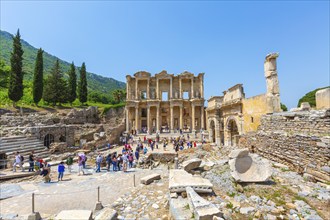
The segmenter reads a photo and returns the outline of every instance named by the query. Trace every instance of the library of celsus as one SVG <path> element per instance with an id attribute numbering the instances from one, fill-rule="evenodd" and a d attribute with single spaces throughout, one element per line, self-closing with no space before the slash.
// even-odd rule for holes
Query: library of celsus
<path id="1" fill-rule="evenodd" d="M 158 132 L 165 133 L 171 133 L 180 131 L 187 132 L 192 132 L 204 129 L 204 81 L 204 73 L 201 73 L 196 76 L 186 71 L 178 75 L 170 74 L 164 71 L 152 76 L 149 72 L 141 71 L 134 74 L 134 76 L 126 75 L 127 83 L 126 125 L 126 131 L 132 133 L 154 133 Z"/>

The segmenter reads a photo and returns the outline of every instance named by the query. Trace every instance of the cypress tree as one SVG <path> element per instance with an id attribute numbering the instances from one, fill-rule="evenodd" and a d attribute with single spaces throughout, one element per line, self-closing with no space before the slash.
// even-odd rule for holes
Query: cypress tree
<path id="1" fill-rule="evenodd" d="M 79 91 L 79 100 L 83 105 L 87 100 L 87 83 L 86 72 L 86 68 L 85 63 L 83 63 L 81 68 L 80 70 L 80 74 Z"/>
<path id="2" fill-rule="evenodd" d="M 52 69 L 51 73 L 48 77 L 46 81 L 45 88 L 44 86 L 43 98 L 46 102 L 51 103 L 55 106 L 57 102 L 58 103 L 62 103 L 66 101 L 66 91 L 67 93 L 66 83 L 64 79 L 63 78 L 59 64 L 59 60 L 57 59 L 53 68 Z"/>
<path id="3" fill-rule="evenodd" d="M 42 97 L 43 91 L 43 50 L 40 48 L 37 53 L 37 55 L 35 65 L 33 83 L 33 100 L 37 106 Z"/>
<path id="4" fill-rule="evenodd" d="M 76 91 L 77 85 L 77 79 L 75 67 L 73 61 L 72 64 L 70 66 L 70 70 L 68 74 L 69 75 L 68 84 L 68 100 L 72 106 L 72 102 L 74 102 L 77 97 Z"/>
<path id="5" fill-rule="evenodd" d="M 21 45 L 19 29 L 18 30 L 16 35 L 13 39 L 13 51 L 11 54 L 10 62 L 11 64 L 11 68 L 9 81 L 8 96 L 13 102 L 13 106 L 15 107 L 16 106 L 16 102 L 20 100 L 22 98 L 23 94 L 23 78 L 22 65 L 23 57 L 22 57 L 24 52 L 22 49 L 22 45 Z"/>

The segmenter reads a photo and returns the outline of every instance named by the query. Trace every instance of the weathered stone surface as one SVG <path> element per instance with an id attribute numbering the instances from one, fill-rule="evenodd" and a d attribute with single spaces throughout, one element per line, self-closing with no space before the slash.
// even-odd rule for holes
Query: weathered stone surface
<path id="1" fill-rule="evenodd" d="M 188 172 L 193 169 L 195 169 L 199 167 L 202 162 L 202 160 L 198 158 L 196 158 L 186 161 L 185 160 L 182 164 L 183 169 Z"/>
<path id="2" fill-rule="evenodd" d="M 142 184 L 148 185 L 149 184 L 155 180 L 157 180 L 161 179 L 161 178 L 160 174 L 153 174 L 146 176 L 142 178 L 140 179 L 142 180 L 140 180 Z"/>
<path id="3" fill-rule="evenodd" d="M 190 186 L 191 187 L 197 192 L 203 192 L 207 193 L 212 192 L 212 190 L 213 184 L 207 179 L 205 179 L 200 176 L 194 176 L 188 173 L 184 170 L 178 170 L 172 169 L 174 170 L 170 170 L 169 179 L 169 188 L 170 192 L 175 192 L 179 193 L 186 191 L 186 187 Z"/>
<path id="4" fill-rule="evenodd" d="M 185 199 L 178 197 L 180 198 L 174 199 L 170 199 L 169 206 L 170 211 L 171 219 L 178 220 L 187 220 L 192 218 L 192 213 L 190 209 L 186 207 L 189 205 L 187 199 Z"/>
<path id="5" fill-rule="evenodd" d="M 213 204 L 199 196 L 191 187 L 187 187 L 186 190 L 187 193 L 189 206 L 191 211 L 194 213 L 195 219 L 204 220 L 212 220 L 214 215 L 215 216 L 221 217 L 223 216 L 219 209 Z"/>
<path id="6" fill-rule="evenodd" d="M 68 145 L 66 142 L 53 142 L 55 143 L 51 143 L 50 148 L 50 150 L 49 150 L 51 154 L 56 153 L 62 153 L 66 152 Z"/>
<path id="7" fill-rule="evenodd" d="M 325 109 L 330 108 L 330 88 L 325 88 L 327 89 L 324 89 L 317 91 L 315 95 L 316 101 L 316 108 L 319 109 Z"/>
<path id="8" fill-rule="evenodd" d="M 300 172 L 307 172 L 319 181 L 329 181 L 329 173 L 323 168 L 329 166 L 329 159 L 330 139 L 329 135 L 330 125 L 330 109 L 325 110 L 315 110 L 296 112 L 289 112 L 275 113 L 271 115 L 264 115 L 261 119 L 261 124 L 256 132 L 251 132 L 241 136 L 240 140 L 239 147 L 244 148 L 248 148 L 258 154 L 266 158 L 288 166 L 292 170 Z M 309 170 L 305 170 L 306 166 Z"/>
<path id="9" fill-rule="evenodd" d="M 249 150 L 246 148 L 244 149 L 236 149 L 230 152 L 229 157 L 231 159 L 235 158 L 244 157 L 248 155 L 249 154 Z"/>
<path id="10" fill-rule="evenodd" d="M 75 220 L 92 220 L 92 212 L 89 210 L 62 210 L 55 218 L 55 220 L 62 220 L 66 219 Z"/>
<path id="11" fill-rule="evenodd" d="M 211 170 L 212 168 L 215 164 L 214 162 L 210 161 L 202 161 L 201 165 L 200 163 L 200 168 L 201 168 L 205 171 Z"/>
<path id="12" fill-rule="evenodd" d="M 253 154 L 246 154 L 247 149 L 241 149 L 242 154 L 240 154 L 239 150 L 235 150 L 235 153 L 232 154 L 239 156 L 230 160 L 229 159 L 229 163 L 232 177 L 238 182 L 262 182 L 266 181 L 271 177 L 272 173 L 272 169 L 270 164 L 268 160 L 260 157 L 259 155 Z M 246 156 L 241 156 L 244 155 Z"/>
<path id="13" fill-rule="evenodd" d="M 111 208 L 107 207 L 98 212 L 94 219 L 95 220 L 116 220 L 118 215 L 117 211 Z"/>

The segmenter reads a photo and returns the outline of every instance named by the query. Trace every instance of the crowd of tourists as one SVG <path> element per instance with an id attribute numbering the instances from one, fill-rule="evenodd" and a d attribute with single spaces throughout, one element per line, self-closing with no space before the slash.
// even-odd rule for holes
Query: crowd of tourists
<path id="1" fill-rule="evenodd" d="M 97 173 L 101 172 L 102 165 L 105 166 L 108 172 L 115 172 L 119 171 L 128 172 L 129 169 L 135 167 L 137 161 L 139 161 L 140 156 L 146 154 L 150 151 L 158 150 L 161 146 L 165 152 L 170 142 L 176 152 L 186 149 L 197 147 L 197 142 L 190 139 L 189 134 L 176 137 L 167 138 L 167 137 L 160 138 L 158 133 L 155 138 L 147 138 L 147 136 L 143 136 L 143 141 L 140 136 L 135 142 L 132 135 L 128 135 L 123 142 L 123 149 L 119 152 L 108 153 L 106 156 L 98 153 L 95 159 L 95 172 Z M 36 172 L 44 177 L 45 182 L 50 182 L 51 178 L 50 177 L 51 168 L 49 164 L 41 158 L 34 155 L 34 152 L 31 152 L 28 158 L 29 168 L 28 172 Z M 62 161 L 58 166 L 58 181 L 62 181 L 63 179 L 66 167 L 71 174 L 74 161 L 73 155 L 68 155 L 66 162 Z M 86 169 L 87 157 L 83 152 L 76 154 L 76 159 L 78 166 L 78 175 L 85 175 L 84 169 Z M 13 167 L 13 171 L 16 172 L 16 167 L 19 166 L 24 173 L 23 165 L 24 161 L 24 157 L 18 152 L 16 152 Z M 108 149 L 110 149 L 110 145 L 109 143 Z"/>

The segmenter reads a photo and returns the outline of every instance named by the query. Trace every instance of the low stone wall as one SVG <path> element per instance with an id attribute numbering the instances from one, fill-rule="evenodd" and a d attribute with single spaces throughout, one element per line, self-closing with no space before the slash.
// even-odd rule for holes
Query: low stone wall
<path id="1" fill-rule="evenodd" d="M 249 148 L 251 152 L 254 152 L 274 161 L 282 163 L 301 173 L 307 173 L 311 175 L 315 178 L 321 181 L 330 181 L 330 109 L 319 111 L 291 112 L 286 112 L 263 116 L 261 120 L 261 124 L 256 132 L 252 132 L 242 136 L 239 142 L 239 146 L 245 148 L 245 147 Z"/>

